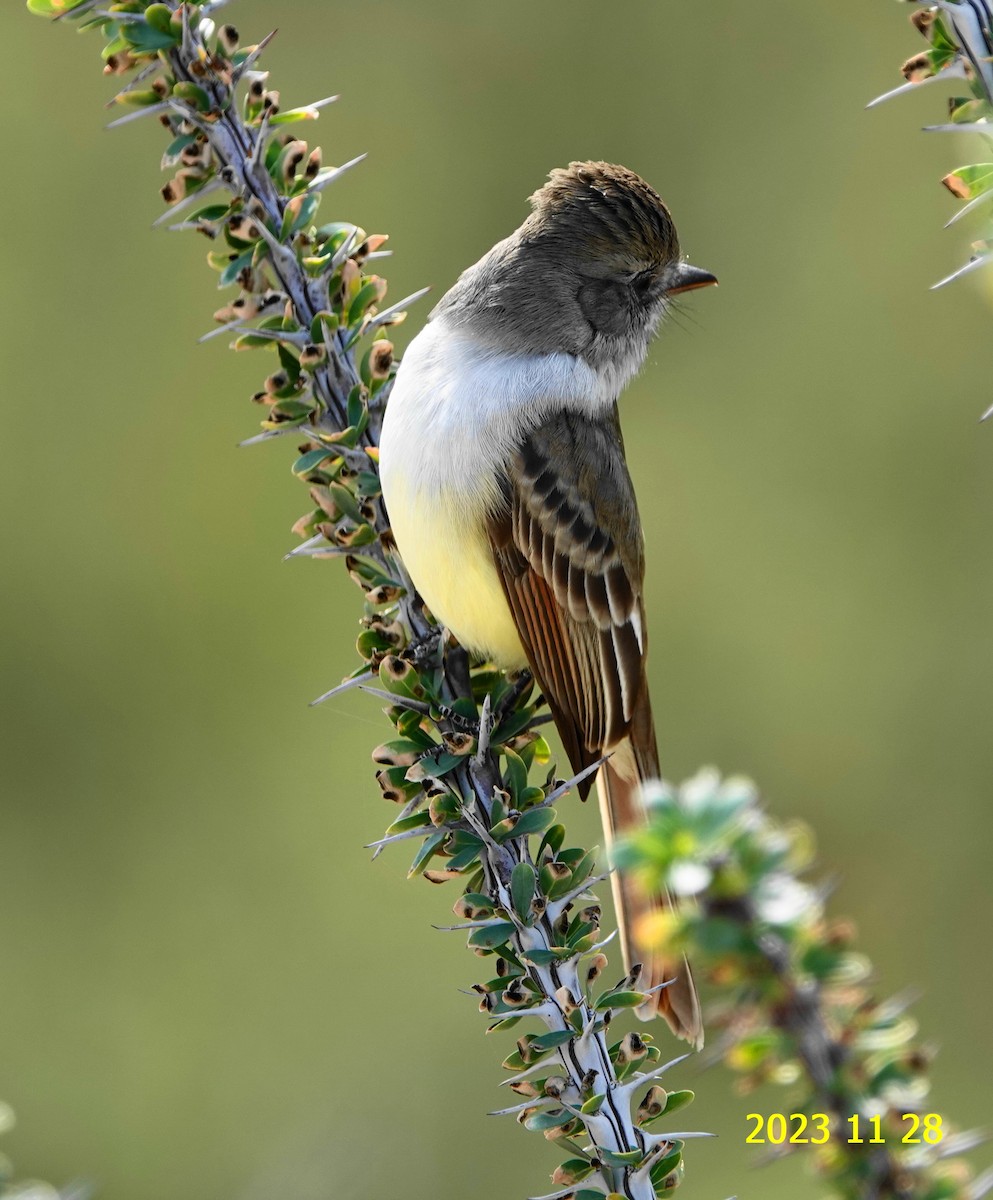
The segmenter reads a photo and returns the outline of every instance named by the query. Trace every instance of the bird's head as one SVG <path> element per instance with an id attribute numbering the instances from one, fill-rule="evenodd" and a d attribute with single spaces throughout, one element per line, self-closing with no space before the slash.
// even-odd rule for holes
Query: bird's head
<path id="1" fill-rule="evenodd" d="M 438 313 L 471 328 L 475 335 L 513 350 L 541 353 L 564 351 L 583 357 L 596 368 L 640 365 L 649 339 L 673 296 L 717 282 L 712 274 L 681 261 L 677 232 L 663 199 L 638 175 L 625 167 L 601 162 L 572 162 L 567 168 L 553 170 L 546 184 L 531 196 L 532 211 L 515 233 L 498 244 L 464 275 L 438 306 Z"/>

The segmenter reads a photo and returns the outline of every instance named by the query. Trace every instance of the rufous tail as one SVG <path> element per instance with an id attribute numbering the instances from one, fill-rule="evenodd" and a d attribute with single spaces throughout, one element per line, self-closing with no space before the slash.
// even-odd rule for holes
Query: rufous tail
<path id="1" fill-rule="evenodd" d="M 634 963 L 642 963 L 643 970 L 638 989 L 644 991 L 671 980 L 667 987 L 653 993 L 650 1001 L 636 1011 L 643 1020 L 652 1019 L 657 1013 L 665 1018 L 675 1034 L 699 1049 L 703 1046 L 704 1034 L 699 1001 L 689 964 L 685 956 L 644 942 L 644 919 L 652 913 L 673 906 L 668 892 L 650 894 L 630 875 L 620 875 L 615 871 L 612 876 L 613 896 L 625 969 L 630 972 Z M 615 747 L 611 758 L 602 765 L 597 775 L 597 789 L 604 832 L 608 850 L 616 838 L 645 825 L 646 813 L 641 797 L 641 781 L 659 777 L 653 734 L 637 749 L 629 737 Z"/>

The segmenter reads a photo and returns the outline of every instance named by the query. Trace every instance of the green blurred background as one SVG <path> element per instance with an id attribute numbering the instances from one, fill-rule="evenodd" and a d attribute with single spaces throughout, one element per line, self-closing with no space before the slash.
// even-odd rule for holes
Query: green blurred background
<path id="1" fill-rule="evenodd" d="M 218 303 L 202 240 L 153 232 L 163 132 L 148 122 L 106 134 L 97 39 L 43 23 L 9 2 L 0 15 L 6 67 L 2 228 L 4 417 L 0 464 L 2 832 L 0 836 L 0 1091 L 20 1117 L 5 1145 L 22 1175 L 95 1178 L 105 1200 L 521 1196 L 546 1190 L 555 1150 L 513 1124 L 490 1120 L 503 1053 L 462 994 L 479 970 L 458 939 L 438 935 L 456 892 L 404 882 L 406 855 L 362 850 L 392 816 L 373 783 L 368 752 L 388 731 L 373 701 L 354 697 L 310 711 L 305 704 L 352 668 L 359 596 L 334 564 L 280 561 L 305 501 L 284 444 L 236 450 L 259 416 L 248 400 L 269 360 L 194 344 Z M 900 7 L 885 0 L 847 5 L 634 0 L 606 9 L 594 0 L 334 4 L 286 0 L 268 62 L 286 105 L 342 93 L 311 133 L 332 163 L 368 149 L 370 160 L 330 192 L 321 215 L 392 233 L 392 298 L 430 282 L 438 296 L 463 268 L 516 225 L 548 169 L 578 157 L 610 158 L 636 168 L 668 198 L 689 256 L 721 275 L 663 334 L 622 408 L 647 530 L 653 686 L 667 773 L 678 779 L 707 761 L 755 776 L 778 814 L 807 818 L 819 835 L 823 868 L 841 877 L 835 910 L 854 914 L 885 991 L 919 983 L 922 1032 L 941 1045 L 933 1102 L 966 1125 L 990 1117 L 990 918 L 993 429 L 975 422 L 989 402 L 991 312 L 976 280 L 933 295 L 927 286 L 965 259 L 968 231 L 940 232 L 955 206 L 936 181 L 972 150 L 917 132 L 944 111 L 940 87 L 867 114 L 863 103 L 896 82 L 901 59 L 921 48 Z M 692 1149 L 686 1196 L 777 1199 L 817 1193 L 796 1164 L 749 1170 L 743 1112 L 783 1108 L 785 1094 L 736 1099 L 719 1069 L 700 1079 L 691 1125 L 722 1136 Z M 252 42 L 274 25 L 276 5 L 243 0 L 226 13 Z M 595 809 L 574 806 L 575 833 L 595 841 Z"/>

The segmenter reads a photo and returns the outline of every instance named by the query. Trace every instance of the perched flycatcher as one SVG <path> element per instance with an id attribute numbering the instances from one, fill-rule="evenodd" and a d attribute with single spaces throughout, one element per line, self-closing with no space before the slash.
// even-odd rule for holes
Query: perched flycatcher
<path id="1" fill-rule="evenodd" d="M 432 611 L 467 648 L 505 668 L 530 667 L 548 703 L 575 772 L 610 752 L 596 779 L 606 842 L 644 822 L 639 784 L 660 774 L 647 682 L 643 536 L 619 426 L 617 398 L 640 366 L 672 295 L 717 282 L 713 275 L 682 262 L 673 221 L 661 198 L 638 175 L 620 166 L 588 161 L 557 170 L 531 200 L 533 210 L 521 226 L 460 276 L 405 353 L 385 413 L 380 449 L 382 488 L 398 549 L 416 587 Z M 666 961 L 639 939 L 640 919 L 669 898 L 647 895 L 633 879 L 614 879 L 614 894 L 626 967 L 644 963 L 643 989 L 674 979 L 652 1001 L 678 1035 L 697 1045 L 702 1043 L 701 1016 L 687 961 Z"/>

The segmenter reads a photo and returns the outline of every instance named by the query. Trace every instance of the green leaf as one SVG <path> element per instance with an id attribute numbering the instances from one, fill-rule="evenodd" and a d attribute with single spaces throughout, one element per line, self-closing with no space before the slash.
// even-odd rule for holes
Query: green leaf
<path id="1" fill-rule="evenodd" d="M 346 323 L 351 326 L 357 323 L 362 317 L 368 307 L 378 301 L 382 294 L 382 281 L 378 279 L 367 281 L 359 290 L 349 307 Z"/>
<path id="2" fill-rule="evenodd" d="M 508 1030 L 516 1026 L 522 1020 L 520 1015 L 514 1016 L 495 1021 L 488 1026 L 487 1033 L 497 1032 L 503 1030 Z"/>
<path id="3" fill-rule="evenodd" d="M 514 868 L 511 875 L 511 894 L 514 910 L 524 922 L 530 925 L 532 920 L 531 903 L 534 897 L 536 880 L 536 872 L 529 862 L 520 862 Z"/>
<path id="4" fill-rule="evenodd" d="M 510 921 L 503 921 L 473 930 L 468 939 L 469 948 L 495 950 L 509 940 L 514 935 L 515 927 Z"/>
<path id="5" fill-rule="evenodd" d="M 446 861 L 446 869 L 454 871 L 462 871 L 479 857 L 482 843 L 474 845 L 468 845 L 457 851 Z"/>
<path id="6" fill-rule="evenodd" d="M 993 188 L 993 163 L 985 163 L 961 167 L 944 178 L 943 182 L 955 195 L 965 200 L 970 200 L 981 194 Z"/>
<path id="7" fill-rule="evenodd" d="M 560 824 L 553 826 L 547 831 L 539 845 L 538 853 L 536 857 L 540 860 L 546 847 L 552 851 L 553 855 L 558 853 L 562 846 L 565 836 L 565 827 Z"/>
<path id="8" fill-rule="evenodd" d="M 498 745 L 511 740 L 525 729 L 534 717 L 535 711 L 532 706 L 516 712 L 513 712 L 503 719 L 491 735 L 491 744 Z"/>
<path id="9" fill-rule="evenodd" d="M 300 478 L 308 475 L 318 467 L 326 460 L 334 456 L 336 452 L 331 448 L 318 448 L 305 453 L 296 460 L 292 467 L 292 473 Z"/>
<path id="10" fill-rule="evenodd" d="M 541 832 L 554 818 L 554 811 L 549 809 L 531 809 L 515 818 L 508 817 L 496 822 L 491 829 L 491 834 L 498 843 L 502 843 L 512 838 L 518 838 Z"/>
<path id="11" fill-rule="evenodd" d="M 536 966 L 547 966 L 571 956 L 571 951 L 566 948 L 551 949 L 535 948 L 522 953 L 522 958 Z"/>
<path id="12" fill-rule="evenodd" d="M 293 386 L 297 386 L 300 380 L 301 370 L 298 358 L 283 343 L 279 342 L 276 347 L 278 357 L 283 368 L 287 373 Z M 296 332 L 297 328 L 295 324 L 287 331 Z M 287 328 L 284 322 L 283 328 Z"/>
<path id="13" fill-rule="evenodd" d="M 583 856 L 573 868 L 573 877 L 571 883 L 571 887 L 577 887 L 590 877 L 595 867 L 600 847 L 594 847 Z"/>
<path id="14" fill-rule="evenodd" d="M 131 90 L 120 94 L 115 99 L 118 104 L 136 107 L 147 107 L 161 102 L 161 97 L 157 92 L 150 90 Z M 191 137 L 189 141 L 196 140 Z"/>
<path id="15" fill-rule="evenodd" d="M 284 240 L 309 223 L 320 204 L 321 198 L 320 193 L 314 193 L 302 199 L 295 199 L 286 205 L 279 234 L 280 240 Z"/>
<path id="16" fill-rule="evenodd" d="M 140 54 L 155 53 L 161 50 L 174 47 L 179 43 L 181 36 L 179 30 L 164 32 L 142 23 L 129 21 L 123 24 L 122 33 L 130 48 Z M 207 94 L 201 89 L 197 89 L 206 100 Z M 209 102 L 201 111 L 207 111 Z"/>
<path id="17" fill-rule="evenodd" d="M 193 144 L 196 140 L 196 136 L 192 134 L 185 134 L 177 137 L 169 144 L 164 153 L 164 158 L 174 159 L 188 146 Z M 222 216 L 227 210 L 227 206 L 221 205 L 211 206 L 218 210 L 217 217 Z M 128 102 L 127 97 L 130 93 L 117 99 L 123 104 Z M 191 220 L 199 218 L 205 210 L 201 210 L 201 213 L 195 214 Z M 156 93 L 151 93 L 156 99 L 160 99 Z"/>
<path id="18" fill-rule="evenodd" d="M 439 754 L 423 758 L 417 765 L 419 769 L 418 777 L 422 779 L 426 776 L 440 778 L 449 772 L 463 761 L 461 757 L 444 752 Z"/>
<path id="19" fill-rule="evenodd" d="M 567 1160 L 560 1164 L 559 1171 L 567 1176 L 569 1182 L 575 1183 L 579 1182 L 591 1173 L 593 1169 L 592 1165 L 587 1159 L 577 1158 Z"/>
<path id="20" fill-rule="evenodd" d="M 530 1046 L 537 1051 L 544 1052 L 555 1049 L 572 1041 L 575 1037 L 575 1033 L 570 1030 L 558 1030 L 535 1036 L 530 1039 Z"/>
<path id="21" fill-rule="evenodd" d="M 312 193 L 302 201 L 297 215 L 292 224 L 290 232 L 295 233 L 310 224 L 321 202 L 321 193 Z"/>
<path id="22" fill-rule="evenodd" d="M 634 1008 L 645 1002 L 648 994 L 638 991 L 623 990 L 605 993 L 597 999 L 593 1007 L 598 1011 L 620 1008 Z"/>
<path id="23" fill-rule="evenodd" d="M 145 9 L 145 18 L 149 25 L 162 32 L 172 32 L 174 28 L 172 24 L 172 10 L 165 3 L 153 3 Z"/>
<path id="24" fill-rule="evenodd" d="M 517 821 L 514 831 L 514 837 L 524 837 L 544 831 L 555 821 L 556 813 L 553 808 L 544 808 L 542 809 L 530 809 L 524 812 Z"/>
<path id="25" fill-rule="evenodd" d="M 346 416 L 349 425 L 357 426 L 367 409 L 361 386 L 356 386 L 350 392 L 347 403 Z"/>
<path id="26" fill-rule="evenodd" d="M 27 8 L 32 14 L 47 17 L 55 17 L 76 7 L 83 0 L 27 0 Z"/>
<path id="27" fill-rule="evenodd" d="M 502 751 L 506 765 L 504 774 L 510 792 L 516 804 L 520 795 L 527 786 L 527 768 L 518 754 L 508 748 L 504 747 Z"/>
<path id="28" fill-rule="evenodd" d="M 400 819 L 392 823 L 386 830 L 386 837 L 399 833 L 406 832 L 415 828 L 428 826 L 431 824 L 428 812 L 419 812 Z"/>
<path id="29" fill-rule="evenodd" d="M 416 855 L 407 874 L 408 879 L 422 872 L 431 858 L 444 841 L 447 835 L 444 831 L 437 831 L 426 838 Z"/>
<path id="30" fill-rule="evenodd" d="M 524 1122 L 526 1128 L 534 1133 L 562 1127 L 569 1124 L 576 1119 L 572 1113 L 564 1109 L 558 1109 L 534 1114 Z"/>
<path id="31" fill-rule="evenodd" d="M 664 1110 L 664 1115 L 669 1116 L 692 1102 L 695 1097 L 694 1091 L 687 1089 L 669 1092 Z"/>
<path id="32" fill-rule="evenodd" d="M 203 207 L 192 214 L 188 219 L 192 221 L 203 221 L 210 222 L 220 220 L 229 210 L 230 205 L 220 204 L 214 204 Z M 168 155 L 174 152 L 173 148 L 180 142 L 192 143 L 196 138 L 192 135 L 185 137 L 178 138 L 172 143 L 167 151 Z M 260 327 L 267 327 L 267 323 L 263 322 Z"/>
<path id="33" fill-rule="evenodd" d="M 650 1176 L 654 1185 L 658 1186 L 664 1178 L 672 1172 L 678 1165 L 682 1156 L 682 1148 L 676 1148 L 657 1162 L 651 1169 Z"/>
<path id="34" fill-rule="evenodd" d="M 292 421 L 298 422 L 314 412 L 314 403 L 295 398 L 283 398 L 273 405 L 271 412 L 282 414 L 288 419 L 278 423 L 284 429 L 289 427 Z M 266 427 L 274 427 L 274 422 Z"/>
<path id="35" fill-rule="evenodd" d="M 930 41 L 935 50 L 949 54 L 953 56 L 957 54 L 958 50 L 957 42 L 950 35 L 941 17 L 936 17 L 930 29 Z"/>
<path id="36" fill-rule="evenodd" d="M 644 1152 L 640 1150 L 621 1152 L 612 1151 L 600 1148 L 597 1153 L 605 1165 L 620 1168 L 636 1166 L 644 1156 Z"/>
<path id="37" fill-rule="evenodd" d="M 189 104 L 201 112 L 208 112 L 211 106 L 211 101 L 206 91 L 192 82 L 180 81 L 173 86 L 173 94 L 179 99 Z"/>
<path id="38" fill-rule="evenodd" d="M 585 1115 L 596 1115 L 602 1107 L 606 1097 L 606 1093 L 598 1093 L 586 1100 L 581 1107 L 580 1111 Z"/>
<path id="39" fill-rule="evenodd" d="M 423 695 L 423 691 L 418 674 L 413 666 L 403 660 L 394 656 L 383 660 L 379 668 L 379 678 L 385 689 L 393 694 L 413 698 Z"/>
<path id="40" fill-rule="evenodd" d="M 354 495 L 348 488 L 336 483 L 330 483 L 329 488 L 332 497 L 339 511 L 351 518 L 354 522 L 359 523 L 364 520 Z"/>
<path id="41" fill-rule="evenodd" d="M 321 110 L 308 106 L 288 110 L 275 114 L 269 121 L 270 126 L 283 125 L 308 120 L 317 120 Z"/>
<path id="42" fill-rule="evenodd" d="M 243 270 L 251 266 L 254 250 L 253 246 L 233 259 L 229 263 L 221 273 L 218 286 L 223 287 L 233 284 Z M 271 344 L 271 339 L 265 339 L 266 343 Z"/>
<path id="43" fill-rule="evenodd" d="M 324 344 L 324 335 L 323 326 L 327 326 L 329 333 L 336 331 L 339 324 L 339 318 L 337 314 L 329 311 L 320 311 L 311 322 L 310 333 L 311 341 L 317 344 Z"/>

